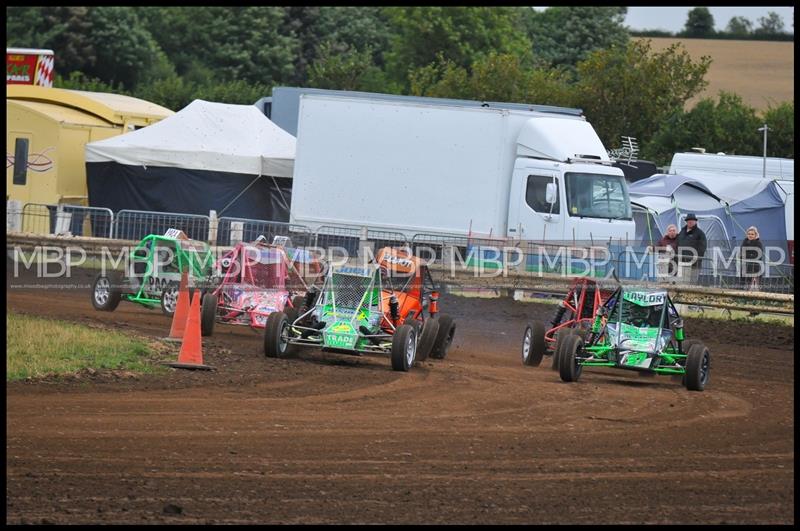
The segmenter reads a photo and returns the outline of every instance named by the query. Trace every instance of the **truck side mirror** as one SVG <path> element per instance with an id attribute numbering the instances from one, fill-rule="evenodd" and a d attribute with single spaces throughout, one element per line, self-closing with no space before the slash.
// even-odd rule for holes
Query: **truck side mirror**
<path id="1" fill-rule="evenodd" d="M 556 187 L 555 183 L 546 183 L 546 195 L 545 199 L 547 203 L 552 204 L 557 203 L 556 192 Z"/>

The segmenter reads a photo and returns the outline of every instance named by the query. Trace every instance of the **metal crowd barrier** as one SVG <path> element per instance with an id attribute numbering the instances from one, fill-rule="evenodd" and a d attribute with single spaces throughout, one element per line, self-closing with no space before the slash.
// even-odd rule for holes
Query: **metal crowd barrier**
<path id="1" fill-rule="evenodd" d="M 120 210 L 115 217 L 113 239 L 139 240 L 150 234 L 163 234 L 170 228 L 182 230 L 189 238 L 202 241 L 208 241 L 210 222 L 209 216 L 191 214 L 156 212 L 132 210 Z"/>
<path id="2" fill-rule="evenodd" d="M 311 232 L 306 226 L 286 223 L 241 218 L 221 217 L 218 221 L 216 229 L 216 237 L 212 238 L 218 246 L 230 246 L 242 241 L 250 242 L 263 235 L 270 244 L 274 241 L 275 236 L 284 236 L 289 238 L 292 247 L 307 247 L 313 243 Z"/>
<path id="3" fill-rule="evenodd" d="M 640 243 L 631 245 L 628 241 L 588 242 L 521 241 L 504 238 L 428 233 L 417 233 L 409 240 L 403 233 L 370 228 L 339 225 L 324 225 L 312 233 L 305 225 L 231 217 L 213 219 L 203 215 L 127 210 L 121 210 L 115 215 L 110 209 L 66 204 L 59 205 L 9 202 L 7 206 L 7 233 L 26 233 L 45 236 L 78 236 L 132 240 L 136 241 L 149 234 L 163 234 L 170 228 L 180 229 L 193 239 L 228 247 L 239 241 L 252 241 L 263 234 L 270 243 L 277 236 L 287 236 L 294 248 L 314 247 L 360 257 L 374 253 L 383 246 L 409 246 L 419 256 L 443 266 L 442 275 L 452 269 L 489 272 L 502 268 L 523 275 L 559 274 L 563 276 L 588 276 L 607 278 L 613 273 L 622 281 L 719 288 L 739 290 L 744 289 L 786 294 L 794 292 L 794 265 L 768 256 L 761 275 L 748 275 L 746 264 L 728 242 L 709 242 L 709 251 L 694 268 Z"/>
<path id="4" fill-rule="evenodd" d="M 11 220 L 7 220 L 7 227 L 13 232 L 20 232 L 41 235 L 72 236 L 106 238 L 112 237 L 112 231 L 114 220 L 114 215 L 111 209 L 67 204 L 54 204 L 26 203 L 19 212 L 19 217 Z"/>

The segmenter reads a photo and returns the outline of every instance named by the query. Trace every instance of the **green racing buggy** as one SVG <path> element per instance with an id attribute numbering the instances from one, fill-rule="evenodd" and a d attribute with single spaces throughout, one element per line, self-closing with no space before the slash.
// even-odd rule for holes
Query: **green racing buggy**
<path id="1" fill-rule="evenodd" d="M 559 347 L 559 375 L 564 382 L 577 382 L 584 367 L 609 367 L 653 374 L 679 376 L 688 390 L 703 391 L 709 380 L 710 356 L 708 348 L 699 340 L 684 338 L 683 322 L 666 290 L 646 290 L 626 289 L 620 285 L 599 310 L 586 339 L 577 334 L 567 335 Z"/>
<path id="2" fill-rule="evenodd" d="M 163 313 L 171 317 L 175 310 L 179 285 L 183 271 L 188 271 L 189 286 L 200 286 L 209 281 L 212 272 L 213 256 L 207 243 L 190 239 L 180 230 L 170 229 L 163 235 L 149 234 L 134 246 L 125 273 L 118 271 L 103 271 L 96 276 L 92 290 L 92 303 L 95 309 L 101 311 L 114 311 L 122 300 L 140 304 L 148 308 L 161 307 Z"/>
<path id="3" fill-rule="evenodd" d="M 396 371 L 408 371 L 414 364 L 419 349 L 430 349 L 436 337 L 438 327 L 426 326 L 414 319 L 400 320 L 396 302 L 382 287 L 381 267 L 377 264 L 371 264 L 367 267 L 341 266 L 331 266 L 326 273 L 324 283 L 320 289 L 312 288 L 307 292 L 305 301 L 299 309 L 286 308 L 281 312 L 272 312 L 267 320 L 264 338 L 264 352 L 267 357 L 284 357 L 297 346 L 315 347 L 327 351 L 359 355 L 369 353 L 390 354 L 392 367 Z M 427 319 L 430 324 L 438 324 L 434 319 Z"/>

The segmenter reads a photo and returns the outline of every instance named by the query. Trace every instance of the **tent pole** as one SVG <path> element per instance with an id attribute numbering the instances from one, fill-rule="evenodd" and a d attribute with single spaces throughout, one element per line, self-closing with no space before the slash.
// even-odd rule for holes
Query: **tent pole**
<path id="1" fill-rule="evenodd" d="M 218 217 L 221 217 L 225 210 L 230 206 L 246 191 L 259 179 L 263 176 L 259 175 L 249 184 L 232 200 L 222 209 L 218 212 Z"/>

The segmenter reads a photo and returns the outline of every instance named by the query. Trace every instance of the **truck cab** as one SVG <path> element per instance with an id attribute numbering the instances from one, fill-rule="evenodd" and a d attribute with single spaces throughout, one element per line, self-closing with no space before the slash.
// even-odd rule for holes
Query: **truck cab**
<path id="1" fill-rule="evenodd" d="M 614 166 L 590 125 L 582 121 L 560 121 L 537 118 L 530 120 L 522 127 L 517 140 L 517 158 L 514 165 L 509 196 L 507 237 L 525 240 L 547 240 L 576 241 L 593 243 L 607 241 L 611 238 L 633 237 L 635 230 L 626 180 L 622 171 Z M 554 130 L 560 127 L 563 131 Z"/>
<path id="2" fill-rule="evenodd" d="M 533 160 L 518 159 L 512 179 L 512 191 L 510 195 L 508 237 L 526 240 L 555 240 L 606 241 L 610 238 L 620 238 L 626 231 L 633 238 L 634 227 L 627 187 L 623 176 L 610 172 L 610 167 L 599 167 L 591 165 L 573 165 L 566 169 L 562 165 Z"/>

